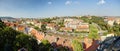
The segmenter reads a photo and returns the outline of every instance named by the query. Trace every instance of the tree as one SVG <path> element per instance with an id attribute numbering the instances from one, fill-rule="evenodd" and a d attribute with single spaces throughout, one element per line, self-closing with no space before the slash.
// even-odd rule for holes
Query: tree
<path id="1" fill-rule="evenodd" d="M 90 37 L 88 38 L 97 39 L 99 35 L 98 34 L 98 28 L 92 24 L 90 24 L 90 31 L 88 36 Z"/>
<path id="2" fill-rule="evenodd" d="M 46 29 L 46 24 L 42 24 L 41 27 L 41 31 L 44 32 L 48 29 Z"/>
<path id="3" fill-rule="evenodd" d="M 116 35 L 120 35 L 120 31 L 119 33 L 120 29 L 120 26 L 117 24 L 115 24 L 112 28 L 112 29 Z"/>
<path id="4" fill-rule="evenodd" d="M 91 21 L 97 24 L 101 27 L 102 30 L 107 30 L 107 26 L 106 28 L 107 24 L 104 22 L 104 18 L 101 17 L 91 16 L 92 17 Z"/>
<path id="5" fill-rule="evenodd" d="M 38 30 L 39 32 L 40 30 L 40 28 L 36 26 L 34 26 L 34 29 Z"/>
<path id="6" fill-rule="evenodd" d="M 41 22 L 45 22 L 50 23 L 52 19 L 48 18 L 44 18 L 46 19 L 40 19 Z"/>
<path id="7" fill-rule="evenodd" d="M 0 47 L 0 51 L 17 51 L 19 47 L 20 48 L 24 47 L 28 49 L 28 51 L 38 51 L 38 46 L 37 41 L 33 38 L 27 35 L 22 33 L 23 32 L 19 32 L 9 27 L 4 26 L 4 28 L 0 29 Z M 4 24 L 0 22 L 2 26 L 0 26 L 0 28 L 4 25 Z"/>
<path id="8" fill-rule="evenodd" d="M 61 46 L 57 48 L 57 51 L 69 51 L 68 48 L 68 47 Z"/>
<path id="9" fill-rule="evenodd" d="M 5 27 L 5 26 L 0 18 L 0 29 Z"/>
<path id="10" fill-rule="evenodd" d="M 84 20 L 85 22 L 89 22 L 89 20 L 86 16 L 82 16 L 80 19 Z"/>
<path id="11" fill-rule="evenodd" d="M 82 43 L 78 42 L 77 40 L 73 40 L 72 42 L 73 48 L 74 51 L 84 51 L 83 48 Z"/>
<path id="12" fill-rule="evenodd" d="M 6 48 L 14 45 L 14 43 L 12 42 L 14 42 L 16 35 L 18 35 L 20 33 L 16 31 L 11 28 L 7 27 L 4 27 L 0 32 L 0 51 L 5 51 L 3 50 L 8 49 Z M 11 48 L 11 50 L 12 50 L 12 49 Z"/>
<path id="13" fill-rule="evenodd" d="M 53 51 L 53 47 L 51 45 L 48 40 L 42 40 L 40 45 L 39 46 L 40 51 Z"/>
<path id="14" fill-rule="evenodd" d="M 64 27 L 64 20 L 61 21 L 56 24 L 60 25 L 60 27 Z"/>
<path id="15" fill-rule="evenodd" d="M 29 51 L 33 51 L 37 50 L 38 45 L 37 44 L 37 40 L 36 40 L 32 37 L 25 34 L 21 34 L 17 35 L 15 40 L 14 43 L 15 44 L 14 47 L 15 45 L 14 50 L 17 51 L 17 49 L 23 48 L 23 47 L 27 49 Z"/>
<path id="16" fill-rule="evenodd" d="M 35 26 L 31 23 L 27 24 L 30 26 Z"/>

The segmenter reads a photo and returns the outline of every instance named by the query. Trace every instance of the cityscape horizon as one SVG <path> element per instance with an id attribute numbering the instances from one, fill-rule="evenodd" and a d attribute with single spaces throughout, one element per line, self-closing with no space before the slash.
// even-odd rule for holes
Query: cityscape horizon
<path id="1" fill-rule="evenodd" d="M 120 51 L 120 0 L 0 0 L 0 51 Z"/>

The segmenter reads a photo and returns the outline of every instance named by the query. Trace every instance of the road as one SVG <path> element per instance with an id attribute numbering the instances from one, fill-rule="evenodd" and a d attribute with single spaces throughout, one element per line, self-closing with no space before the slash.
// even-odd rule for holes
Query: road
<path id="1" fill-rule="evenodd" d="M 101 27 L 97 24 L 95 23 L 91 23 L 94 24 L 96 27 L 97 25 L 98 30 L 101 31 L 102 31 Z"/>
<path id="2" fill-rule="evenodd" d="M 100 26 L 98 24 L 94 23 L 91 24 L 93 24 L 97 27 L 99 31 L 98 30 L 98 34 L 100 34 L 100 35 L 104 33 L 104 32 L 108 32 L 103 30 L 102 30 Z"/>

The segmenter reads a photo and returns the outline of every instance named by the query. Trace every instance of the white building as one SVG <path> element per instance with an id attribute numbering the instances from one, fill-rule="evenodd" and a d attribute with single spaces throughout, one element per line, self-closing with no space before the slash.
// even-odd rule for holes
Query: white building
<path id="1" fill-rule="evenodd" d="M 104 20 L 105 21 L 106 21 L 108 25 L 113 26 L 115 21 L 115 20 L 116 19 L 111 17 Z"/>
<path id="2" fill-rule="evenodd" d="M 118 24 L 120 24 L 120 18 L 117 18 L 115 22 Z"/>
<path id="3" fill-rule="evenodd" d="M 84 21 L 83 20 L 73 19 L 66 19 L 65 24 L 64 22 L 65 27 L 69 27 L 75 29 L 76 29 L 78 25 L 82 25 L 80 24 Z"/>
<path id="4" fill-rule="evenodd" d="M 37 23 L 33 25 L 36 26 L 40 28 L 41 28 L 42 23 Z"/>

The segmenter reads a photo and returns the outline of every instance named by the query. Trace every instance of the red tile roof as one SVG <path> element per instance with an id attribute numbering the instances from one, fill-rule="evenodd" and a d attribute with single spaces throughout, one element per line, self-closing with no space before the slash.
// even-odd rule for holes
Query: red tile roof
<path id="1" fill-rule="evenodd" d="M 76 27 L 79 29 L 88 29 L 89 27 L 89 25 L 81 25 Z"/>
<path id="2" fill-rule="evenodd" d="M 107 18 L 108 21 L 112 21 L 116 19 L 114 18 Z"/>
<path id="3" fill-rule="evenodd" d="M 99 45 L 98 42 L 98 40 L 93 40 L 88 38 L 84 38 L 84 47 L 85 51 L 95 51 Z"/>
<path id="4" fill-rule="evenodd" d="M 38 30 L 32 29 L 31 32 L 32 35 L 36 37 L 36 39 L 40 40 L 44 39 L 44 34 L 40 32 L 36 31 Z"/>
<path id="5" fill-rule="evenodd" d="M 25 29 L 25 27 L 20 25 L 18 27 L 18 31 L 24 31 Z"/>
<path id="6" fill-rule="evenodd" d="M 60 30 L 68 31 L 72 31 L 72 28 L 68 27 L 61 27 Z"/>

